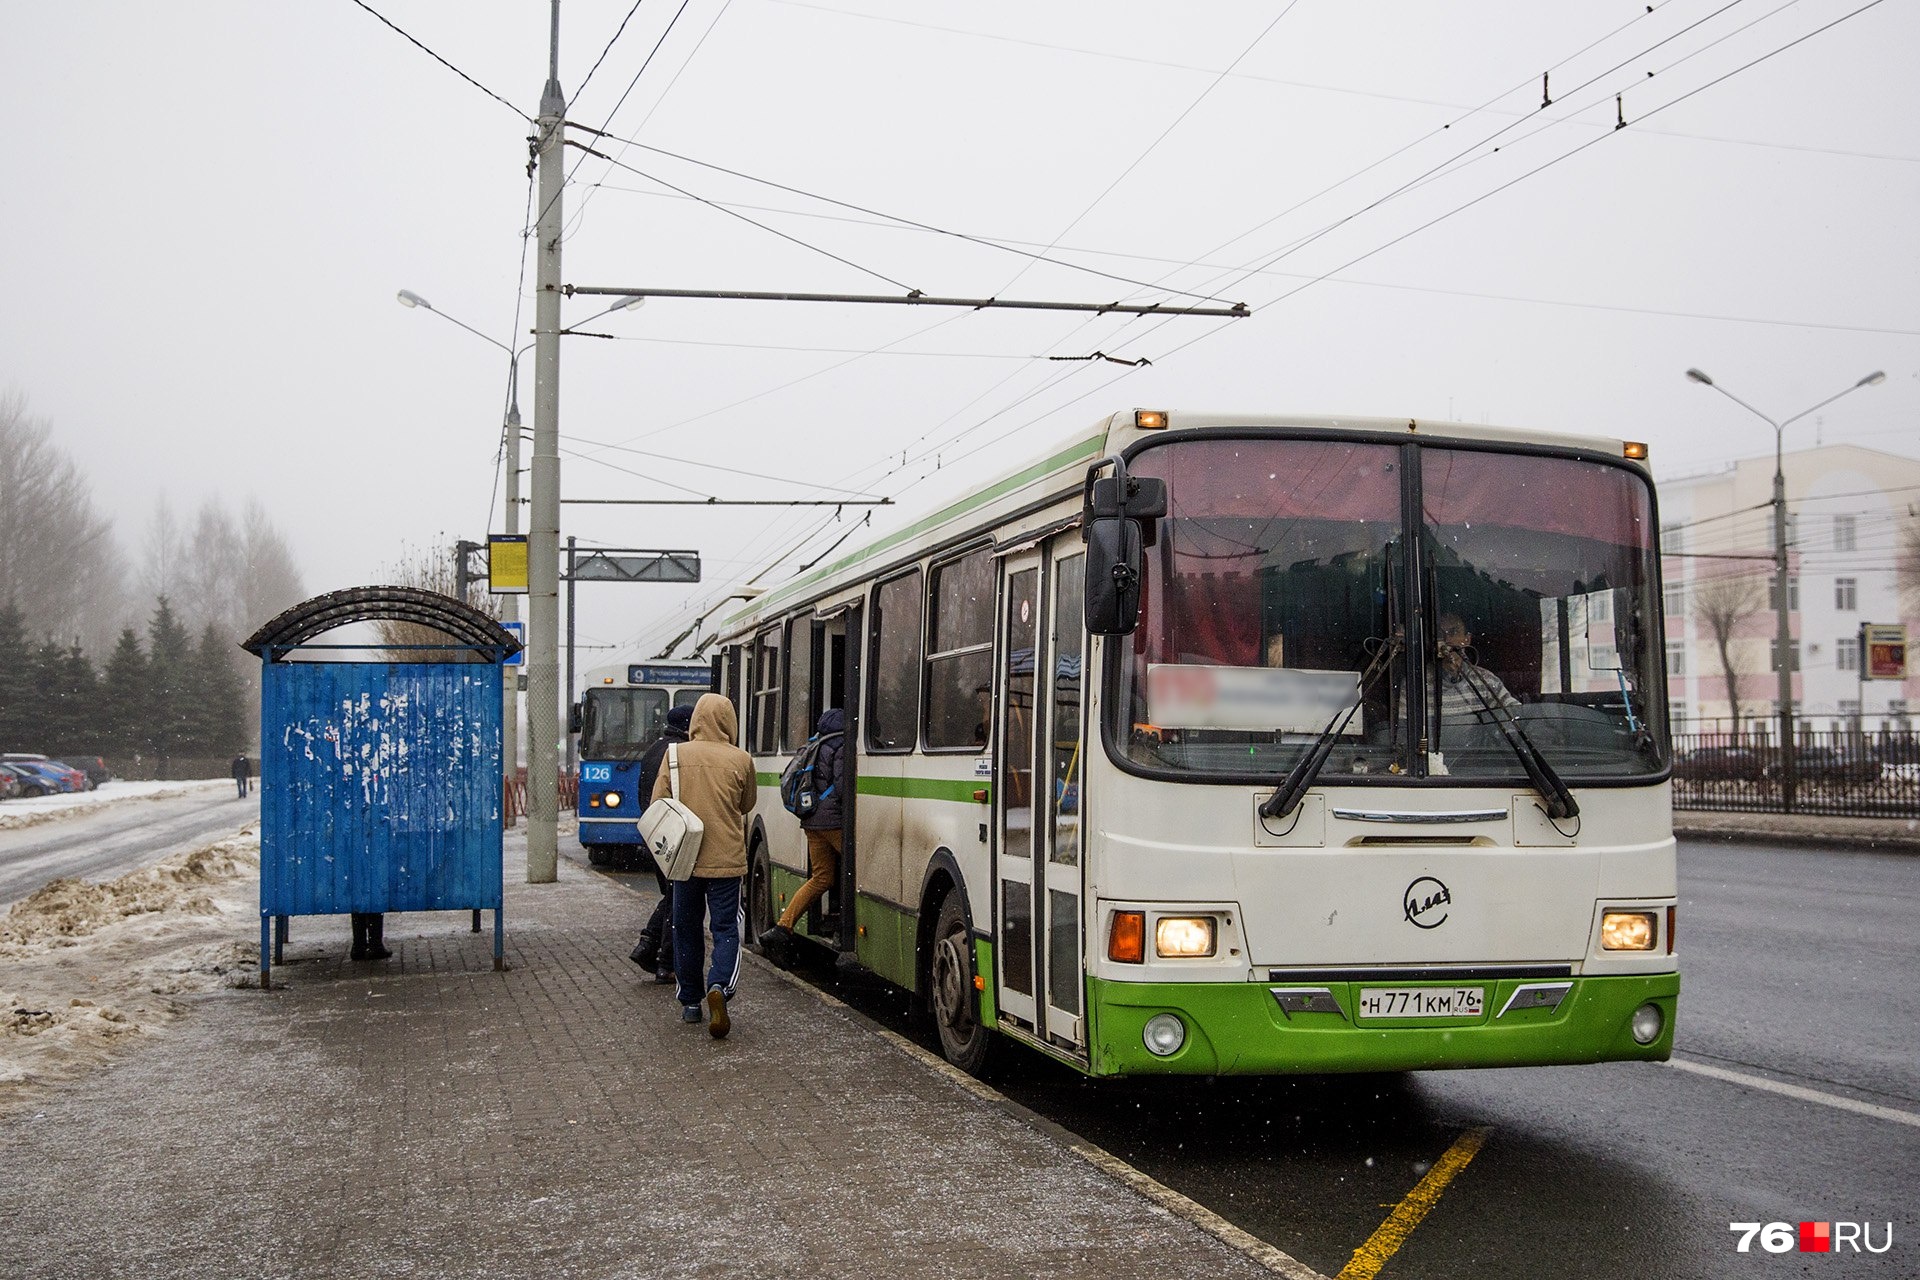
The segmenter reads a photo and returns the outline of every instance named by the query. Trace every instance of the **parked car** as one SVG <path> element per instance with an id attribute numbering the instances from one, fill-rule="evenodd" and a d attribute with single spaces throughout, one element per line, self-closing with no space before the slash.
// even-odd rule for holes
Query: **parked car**
<path id="1" fill-rule="evenodd" d="M 0 800 L 16 798 L 23 794 L 23 786 L 17 775 L 0 766 Z"/>
<path id="2" fill-rule="evenodd" d="M 0 770 L 4 770 L 14 776 L 20 783 L 20 796 L 30 798 L 60 793 L 63 789 L 62 780 L 39 770 L 27 763 L 0 761 Z"/>
<path id="3" fill-rule="evenodd" d="M 110 780 L 112 775 L 103 757 L 96 755 L 68 755 L 61 757 L 61 762 L 80 770 L 86 775 L 90 783 L 89 789 L 94 789 Z"/>
<path id="4" fill-rule="evenodd" d="M 0 760 L 27 767 L 57 780 L 59 784 L 54 790 L 65 793 L 93 789 L 83 771 L 38 753 L 16 753 L 0 753 Z"/>
<path id="5" fill-rule="evenodd" d="M 68 770 L 77 775 L 77 790 L 90 791 L 97 789 L 97 783 L 91 771 L 82 764 L 63 759 L 53 759 L 48 762 L 56 767 Z"/>
<path id="6" fill-rule="evenodd" d="M 1731 746 L 1710 746 L 1696 749 L 1680 758 L 1676 765 L 1676 777 L 1699 781 L 1757 781 L 1765 775 L 1767 767 L 1767 752 L 1754 748 Z"/>
<path id="7" fill-rule="evenodd" d="M 1794 764 L 1799 780 L 1811 782 L 1852 783 L 1872 782 L 1880 778 L 1881 764 L 1867 753 L 1828 746 L 1807 746 L 1798 748 L 1794 754 Z"/>

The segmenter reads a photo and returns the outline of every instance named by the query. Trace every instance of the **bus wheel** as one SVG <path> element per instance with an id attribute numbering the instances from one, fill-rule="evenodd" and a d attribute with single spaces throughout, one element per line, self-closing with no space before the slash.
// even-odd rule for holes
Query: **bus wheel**
<path id="1" fill-rule="evenodd" d="M 772 910 L 771 881 L 767 859 L 760 850 L 756 849 L 749 868 L 747 912 L 751 939 L 756 939 L 773 925 L 775 917 Z"/>
<path id="2" fill-rule="evenodd" d="M 610 856 L 605 846 L 589 845 L 587 849 L 590 864 L 595 867 L 604 867 L 610 864 Z"/>
<path id="3" fill-rule="evenodd" d="M 945 1058 L 970 1074 L 979 1074 L 986 1064 L 992 1032 L 979 1023 L 975 995 L 973 949 L 960 890 L 950 890 L 942 900 L 935 927 L 930 966 L 930 1004 Z"/>

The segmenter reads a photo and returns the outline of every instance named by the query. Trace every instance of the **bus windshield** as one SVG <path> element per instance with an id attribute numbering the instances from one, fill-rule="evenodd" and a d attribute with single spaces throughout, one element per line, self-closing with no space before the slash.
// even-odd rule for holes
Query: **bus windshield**
<path id="1" fill-rule="evenodd" d="M 657 688 L 587 689 L 583 699 L 579 755 L 582 760 L 639 760 L 664 730 L 669 703 L 669 691 Z"/>
<path id="2" fill-rule="evenodd" d="M 1635 471 L 1584 459 L 1457 447 L 1298 439 L 1213 437 L 1154 445 L 1136 455 L 1131 470 L 1167 481 L 1169 510 L 1147 552 L 1139 627 L 1121 646 L 1123 670 L 1110 727 L 1120 756 L 1149 773 L 1273 781 L 1356 701 L 1320 775 L 1325 782 L 1371 775 L 1526 781 L 1507 720 L 1566 778 L 1643 777 L 1664 768 L 1665 717 L 1650 487 Z M 1414 496 L 1420 519 L 1407 527 Z"/>

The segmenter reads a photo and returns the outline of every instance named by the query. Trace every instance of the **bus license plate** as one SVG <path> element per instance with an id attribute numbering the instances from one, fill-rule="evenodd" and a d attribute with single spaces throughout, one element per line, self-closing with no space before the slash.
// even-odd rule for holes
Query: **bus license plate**
<path id="1" fill-rule="evenodd" d="M 1484 1015 L 1485 992 L 1483 987 L 1459 987 L 1455 988 L 1361 988 L 1357 1012 L 1364 1017 L 1390 1018 L 1477 1017 Z"/>

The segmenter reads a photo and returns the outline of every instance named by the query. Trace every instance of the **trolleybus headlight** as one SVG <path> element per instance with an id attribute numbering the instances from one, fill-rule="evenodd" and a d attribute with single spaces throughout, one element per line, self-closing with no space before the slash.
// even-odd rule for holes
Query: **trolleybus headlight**
<path id="1" fill-rule="evenodd" d="M 1144 913 L 1140 911 L 1116 911 L 1111 917 L 1107 955 L 1113 961 L 1138 964 L 1144 962 Z"/>
<path id="2" fill-rule="evenodd" d="M 1157 920 L 1155 930 L 1155 954 L 1164 957 L 1207 957 L 1215 954 L 1214 920 L 1210 917 L 1163 917 Z"/>
<path id="3" fill-rule="evenodd" d="M 1159 1057 L 1168 1057 L 1179 1051 L 1184 1042 L 1186 1032 L 1183 1021 L 1176 1015 L 1169 1013 L 1160 1013 L 1149 1019 L 1143 1029 L 1143 1041 L 1148 1051 Z"/>
<path id="4" fill-rule="evenodd" d="M 1605 912 L 1601 922 L 1601 941 L 1603 949 L 1611 951 L 1650 951 L 1654 949 L 1657 935 L 1656 920 L 1654 912 Z"/>
<path id="5" fill-rule="evenodd" d="M 1660 1008 L 1651 1002 L 1637 1008 L 1631 1019 L 1631 1031 L 1635 1040 L 1642 1045 L 1649 1045 L 1656 1041 L 1663 1031 L 1664 1016 Z"/>
<path id="6" fill-rule="evenodd" d="M 611 807 L 616 807 L 620 805 L 621 801 L 621 797 L 619 793 L 608 792 L 604 794 L 603 801 L 606 806 Z"/>

